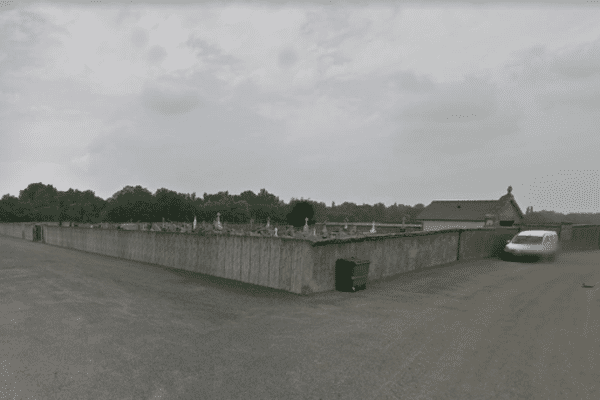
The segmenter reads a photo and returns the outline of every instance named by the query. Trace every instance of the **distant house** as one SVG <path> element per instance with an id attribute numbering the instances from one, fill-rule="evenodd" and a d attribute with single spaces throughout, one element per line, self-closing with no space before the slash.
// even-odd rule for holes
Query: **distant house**
<path id="1" fill-rule="evenodd" d="M 434 201 L 429 205 L 416 217 L 421 222 L 425 231 L 459 228 L 465 229 L 498 226 L 510 226 L 521 223 L 524 217 L 523 213 L 516 202 L 512 193 L 512 187 L 509 186 L 507 193 L 498 200 L 466 200 L 444 201 Z"/>

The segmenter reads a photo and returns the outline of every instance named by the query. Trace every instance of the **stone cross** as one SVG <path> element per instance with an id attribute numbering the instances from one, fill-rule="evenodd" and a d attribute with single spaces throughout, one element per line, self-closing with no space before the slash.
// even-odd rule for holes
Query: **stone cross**
<path id="1" fill-rule="evenodd" d="M 370 233 L 376 233 L 375 224 L 375 222 L 373 222 L 372 226 L 372 230 L 371 228 Z"/>

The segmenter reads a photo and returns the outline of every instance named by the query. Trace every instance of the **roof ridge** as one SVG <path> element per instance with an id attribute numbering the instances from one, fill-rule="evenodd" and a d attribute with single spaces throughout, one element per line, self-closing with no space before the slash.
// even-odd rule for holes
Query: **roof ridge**
<path id="1" fill-rule="evenodd" d="M 497 202 L 500 200 L 434 200 L 431 202 L 455 202 L 459 201 L 470 202 Z"/>

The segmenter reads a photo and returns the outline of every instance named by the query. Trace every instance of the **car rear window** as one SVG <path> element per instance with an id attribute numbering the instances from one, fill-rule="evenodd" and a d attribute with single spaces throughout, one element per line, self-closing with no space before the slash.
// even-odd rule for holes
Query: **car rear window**
<path id="1" fill-rule="evenodd" d="M 523 236 L 518 235 L 513 239 L 512 243 L 519 244 L 541 244 L 543 239 L 543 237 L 539 236 L 527 236 L 523 235 Z"/>

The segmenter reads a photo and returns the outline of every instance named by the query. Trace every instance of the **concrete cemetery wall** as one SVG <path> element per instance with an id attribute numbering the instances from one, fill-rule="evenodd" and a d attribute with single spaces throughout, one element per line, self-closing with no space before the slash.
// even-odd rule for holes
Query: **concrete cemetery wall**
<path id="1" fill-rule="evenodd" d="M 314 254 L 314 262 L 312 272 L 308 273 L 310 279 L 307 283 L 306 290 L 317 292 L 332 290 L 335 288 L 335 265 L 337 259 L 354 256 L 360 259 L 370 260 L 369 280 L 379 279 L 418 269 L 452 262 L 457 260 L 457 250 L 459 235 L 459 231 L 438 231 L 436 232 L 418 232 L 389 236 L 380 236 L 352 239 L 342 239 L 319 242 L 313 244 Z"/>
<path id="2" fill-rule="evenodd" d="M 3 235 L 29 240 L 33 240 L 33 227 L 34 223 L 0 223 L 0 234 Z"/>
<path id="3" fill-rule="evenodd" d="M 133 231 L 52 226 L 44 224 L 42 239 L 47 244 L 130 260 L 160 265 L 298 293 L 307 293 L 335 290 L 335 265 L 338 258 L 354 257 L 370 260 L 369 281 L 380 279 L 423 268 L 446 264 L 461 259 L 470 260 L 497 256 L 507 241 L 518 232 L 518 228 L 499 228 L 462 230 L 456 229 L 324 240 L 316 242 L 294 238 L 223 235 L 202 235 L 137 230 Z M 600 248 L 600 225 L 571 225 L 568 234 L 569 240 L 561 240 L 565 250 L 588 250 Z M 0 234 L 29 240 L 33 240 L 34 223 L 0 223 Z M 561 239 L 568 236 L 563 228 Z"/>
<path id="4" fill-rule="evenodd" d="M 600 249 L 600 226 L 596 225 L 572 225 L 570 235 L 570 240 L 566 240 L 561 243 L 563 250 L 570 251 L 576 251 L 595 250 Z"/>
<path id="5" fill-rule="evenodd" d="M 517 228 L 486 228 L 488 229 L 467 230 L 461 231 L 460 239 L 459 260 L 467 260 L 494 257 L 498 257 L 505 246 L 507 241 L 513 238 L 519 231 Z"/>
<path id="6" fill-rule="evenodd" d="M 44 240 L 48 244 L 131 260 L 171 267 L 298 293 L 302 291 L 303 271 L 312 269 L 312 247 L 308 241 L 283 238 L 240 236 L 204 236 L 167 232 L 131 231 L 56 227 L 44 226 Z"/>

